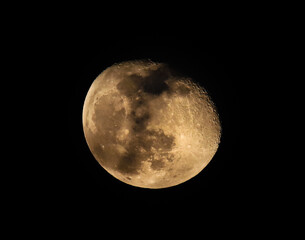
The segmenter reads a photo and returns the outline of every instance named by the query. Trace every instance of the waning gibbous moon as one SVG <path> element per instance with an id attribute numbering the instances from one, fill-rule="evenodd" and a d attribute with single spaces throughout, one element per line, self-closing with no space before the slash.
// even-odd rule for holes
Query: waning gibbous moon
<path id="1" fill-rule="evenodd" d="M 211 160 L 216 152 L 220 143 L 221 127 L 218 115 L 215 106 L 205 90 L 190 78 L 175 74 L 166 64 L 153 62 L 149 60 L 129 61 L 113 65 L 102 72 L 93 82 L 86 96 L 83 108 L 83 128 L 86 140 L 91 152 L 100 165 L 113 176 L 125 183 L 142 188 L 166 188 L 180 184 L 192 178 L 204 169 Z"/>

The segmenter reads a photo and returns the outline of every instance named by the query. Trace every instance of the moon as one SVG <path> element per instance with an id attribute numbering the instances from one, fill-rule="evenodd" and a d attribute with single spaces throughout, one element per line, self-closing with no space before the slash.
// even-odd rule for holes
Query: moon
<path id="1" fill-rule="evenodd" d="M 138 187 L 155 189 L 171 187 L 182 183 L 194 177 L 204 169 L 214 156 L 219 146 L 221 134 L 221 126 L 218 114 L 214 105 L 206 90 L 195 82 L 189 77 L 179 75 L 166 64 L 145 60 L 128 61 L 112 65 L 102 72 L 93 82 L 87 94 L 84 102 L 82 119 L 85 138 L 91 152 L 100 165 L 113 176 L 123 182 Z"/>

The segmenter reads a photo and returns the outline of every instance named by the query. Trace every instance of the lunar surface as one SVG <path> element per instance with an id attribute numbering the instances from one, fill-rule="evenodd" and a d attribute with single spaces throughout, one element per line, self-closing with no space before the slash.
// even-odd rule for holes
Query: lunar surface
<path id="1" fill-rule="evenodd" d="M 219 146 L 221 131 L 220 121 L 214 105 L 204 88 L 195 83 L 192 79 L 177 74 L 169 68 L 167 64 L 144 61 L 129 61 L 113 65 L 102 72 L 92 84 L 87 94 L 83 108 L 83 128 L 86 140 L 91 152 L 102 167 L 112 175 L 123 182 L 134 186 L 146 188 L 164 188 L 174 186 L 189 180 L 203 170 L 213 157 Z"/>

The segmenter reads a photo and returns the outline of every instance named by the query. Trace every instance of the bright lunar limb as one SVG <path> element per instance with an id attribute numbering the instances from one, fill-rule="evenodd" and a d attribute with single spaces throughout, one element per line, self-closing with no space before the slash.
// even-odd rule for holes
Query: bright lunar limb
<path id="1" fill-rule="evenodd" d="M 87 94 L 83 108 L 83 128 L 86 140 L 91 152 L 102 167 L 116 178 L 130 185 L 146 188 L 164 188 L 174 186 L 184 182 L 201 172 L 211 160 L 218 149 L 221 133 L 221 126 L 216 109 L 207 92 L 190 78 L 178 76 L 165 63 L 156 63 L 149 60 L 129 61 L 113 65 L 102 72 L 92 84 Z"/>

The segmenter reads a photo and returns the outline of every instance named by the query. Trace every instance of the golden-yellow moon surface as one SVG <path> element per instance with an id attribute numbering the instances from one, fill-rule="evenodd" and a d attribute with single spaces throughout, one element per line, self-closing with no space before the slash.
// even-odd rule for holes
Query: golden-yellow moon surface
<path id="1" fill-rule="evenodd" d="M 192 178 L 204 169 L 214 156 L 220 143 L 221 127 L 218 114 L 214 105 L 204 88 L 195 83 L 191 78 L 179 75 L 170 69 L 167 64 L 153 62 L 149 60 L 129 61 L 113 65 L 102 72 L 93 82 L 86 96 L 83 108 L 83 128 L 86 140 L 90 150 L 101 166 L 113 176 L 125 183 L 142 188 L 166 188 L 180 184 Z"/>

